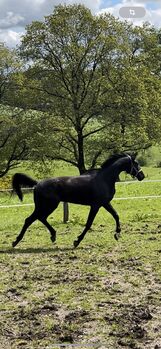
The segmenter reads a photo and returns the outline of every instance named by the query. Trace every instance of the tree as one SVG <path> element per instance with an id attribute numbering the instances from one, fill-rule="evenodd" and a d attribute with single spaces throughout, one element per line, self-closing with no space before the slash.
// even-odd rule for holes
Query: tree
<path id="1" fill-rule="evenodd" d="M 15 168 L 19 164 L 21 160 L 25 159 L 27 155 L 27 146 L 25 137 L 26 129 L 26 121 L 24 120 L 22 112 L 14 110 L 12 112 L 10 108 L 5 108 L 1 106 L 0 109 L 0 177 L 3 177 L 11 168 Z"/>
<path id="2" fill-rule="evenodd" d="M 32 77 L 37 83 L 32 84 L 34 90 L 36 89 L 41 95 L 42 99 L 41 103 L 51 110 L 59 119 L 59 123 L 64 125 L 64 130 L 60 133 L 59 142 L 55 150 L 54 158 L 63 160 L 71 163 L 79 168 L 81 174 L 85 169 L 85 163 L 84 144 L 86 139 L 105 128 L 104 120 L 100 117 L 103 109 L 99 101 L 100 95 L 101 75 L 98 68 L 104 48 L 104 44 L 100 39 L 102 34 L 96 19 L 91 15 L 90 11 L 82 6 L 58 6 L 53 14 L 45 19 L 45 23 L 35 22 L 29 26 L 21 48 L 21 53 L 37 63 L 28 70 L 27 75 Z M 92 160 L 92 165 L 94 165 L 101 151 L 100 149 L 95 151 Z M 114 41 L 110 38 L 106 46 L 112 46 Z M 113 122 L 109 120 L 109 124 Z"/>
<path id="3" fill-rule="evenodd" d="M 108 79 L 113 87 L 112 94 L 114 103 L 117 107 L 117 111 L 118 121 L 115 125 L 118 131 L 119 147 L 126 150 L 133 148 L 137 150 L 151 146 L 152 143 L 160 140 L 161 106 L 161 81 L 158 77 L 158 73 L 160 69 L 161 58 L 160 60 L 161 47 L 158 43 L 158 31 L 146 23 L 141 27 L 133 27 L 131 24 L 125 23 L 118 33 L 118 46 L 110 62 L 105 59 L 102 68 Z"/>
<path id="4" fill-rule="evenodd" d="M 19 161 L 25 158 L 27 151 L 27 146 L 25 141 L 26 125 L 26 121 L 24 118 L 24 114 L 23 110 L 20 110 L 15 107 L 9 107 L 9 100 L 11 105 L 13 102 L 10 95 L 14 78 L 14 76 L 20 68 L 19 60 L 17 60 L 16 54 L 12 49 L 11 51 L 6 47 L 2 44 L 0 44 L 0 177 L 2 177 L 12 168 L 18 165 Z"/>
<path id="5" fill-rule="evenodd" d="M 78 168 L 81 173 L 85 171 L 86 166 L 93 167 L 99 158 L 112 149 L 117 150 L 138 149 L 149 146 L 152 141 L 159 138 L 160 131 L 150 133 L 150 124 L 154 121 L 154 125 L 160 125 L 160 103 L 160 81 L 153 72 L 159 68 L 160 50 L 157 39 L 157 31 L 147 25 L 142 28 L 138 27 L 134 28 L 131 24 L 121 22 L 108 14 L 100 16 L 93 16 L 89 10 L 81 5 L 64 6 L 58 5 L 50 16 L 45 17 L 44 22 L 34 22 L 28 26 L 26 34 L 23 38 L 20 50 L 22 57 L 27 58 L 29 66 L 24 75 L 27 82 L 25 86 L 29 91 L 29 105 L 38 110 L 50 112 L 51 125 L 58 122 L 60 126 L 60 131 L 54 143 L 55 133 L 51 139 L 52 143 L 48 142 L 47 155 L 52 159 L 58 159 L 69 162 Z M 154 62 L 154 53 L 157 58 Z"/>

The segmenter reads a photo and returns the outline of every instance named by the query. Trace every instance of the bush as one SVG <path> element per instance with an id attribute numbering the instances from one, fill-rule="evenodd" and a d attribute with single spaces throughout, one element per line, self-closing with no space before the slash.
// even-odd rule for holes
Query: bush
<path id="1" fill-rule="evenodd" d="M 148 165 L 148 161 L 147 160 L 146 155 L 141 155 L 137 157 L 137 161 L 138 160 L 140 166 L 147 166 Z"/>
<path id="2" fill-rule="evenodd" d="M 161 161 L 157 162 L 156 166 L 157 168 L 161 168 Z"/>

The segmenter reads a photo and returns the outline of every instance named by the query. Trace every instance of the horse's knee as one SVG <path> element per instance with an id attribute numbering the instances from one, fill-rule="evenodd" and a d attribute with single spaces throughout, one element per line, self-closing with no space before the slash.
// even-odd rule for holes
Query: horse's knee
<path id="1" fill-rule="evenodd" d="M 28 226 L 32 224 L 37 218 L 36 212 L 33 212 L 33 214 L 25 219 L 25 225 Z"/>

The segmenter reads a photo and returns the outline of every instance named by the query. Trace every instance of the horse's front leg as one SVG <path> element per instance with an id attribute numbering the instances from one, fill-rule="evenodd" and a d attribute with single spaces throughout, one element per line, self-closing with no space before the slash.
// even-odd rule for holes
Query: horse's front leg
<path id="1" fill-rule="evenodd" d="M 108 204 L 104 204 L 103 207 L 112 215 L 116 222 L 116 233 L 114 235 L 115 239 L 118 240 L 120 236 L 121 229 L 120 224 L 119 217 L 117 213 L 114 209 L 110 203 L 106 203 Z"/>
<path id="2" fill-rule="evenodd" d="M 76 248 L 83 239 L 85 235 L 90 228 L 98 211 L 100 206 L 92 206 L 90 209 L 90 210 L 86 224 L 86 225 L 82 233 L 78 236 L 77 240 L 74 241 L 74 247 Z"/>

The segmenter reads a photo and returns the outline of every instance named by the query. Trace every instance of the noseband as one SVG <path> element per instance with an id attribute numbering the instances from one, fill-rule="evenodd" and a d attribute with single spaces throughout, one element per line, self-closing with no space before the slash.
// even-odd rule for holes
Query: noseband
<path id="1" fill-rule="evenodd" d="M 130 175 L 137 177 L 138 174 L 142 171 L 141 168 L 138 170 L 137 170 L 132 161 L 132 160 L 131 156 L 127 154 L 127 155 L 131 162 L 131 166 Z M 135 175 L 132 174 L 133 170 L 135 170 Z"/>

